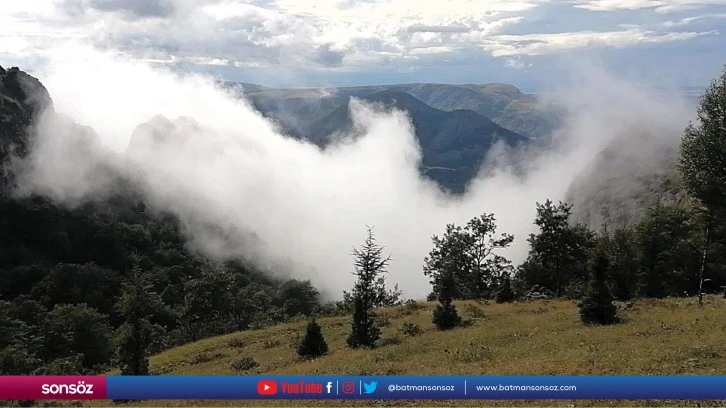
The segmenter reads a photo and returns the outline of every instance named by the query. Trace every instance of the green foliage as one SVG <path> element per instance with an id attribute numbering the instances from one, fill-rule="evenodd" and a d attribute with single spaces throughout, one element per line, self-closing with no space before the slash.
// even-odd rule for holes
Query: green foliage
<path id="1" fill-rule="evenodd" d="M 57 358 L 66 358 L 78 354 L 82 355 L 83 367 L 94 368 L 108 364 L 113 354 L 110 334 L 112 331 L 107 316 L 84 304 L 77 305 L 58 305 L 50 311 L 42 326 L 45 334 L 42 356 L 45 361 L 50 361 Z"/>
<path id="2" fill-rule="evenodd" d="M 407 322 L 403 324 L 401 328 L 401 332 L 406 336 L 413 337 L 418 335 L 422 333 L 423 331 L 419 325 L 415 323 L 409 322 Z"/>
<path id="3" fill-rule="evenodd" d="M 609 272 L 609 280 L 611 284 L 613 294 L 616 299 L 624 301 L 632 299 L 638 294 L 639 248 L 638 237 L 634 227 L 626 227 L 615 230 L 612 234 L 605 232 L 599 237 L 599 244 L 602 250 L 608 257 L 610 265 Z"/>
<path id="4" fill-rule="evenodd" d="M 235 338 L 231 338 L 228 342 L 228 346 L 231 348 L 242 348 L 246 347 L 246 344 L 242 339 L 234 337 Z"/>
<path id="5" fill-rule="evenodd" d="M 496 295 L 496 303 L 506 303 L 514 301 L 516 297 L 512 287 L 511 279 L 507 273 L 503 278 L 498 291 Z"/>
<path id="6" fill-rule="evenodd" d="M 392 346 L 402 344 L 404 340 L 399 336 L 393 335 L 395 336 L 386 337 L 382 339 L 381 338 L 380 345 L 381 347 Z"/>
<path id="7" fill-rule="evenodd" d="M 218 352 L 216 353 L 202 353 L 198 354 L 191 360 L 191 364 L 202 364 L 217 360 L 224 357 L 224 354 Z"/>
<path id="8" fill-rule="evenodd" d="M 449 330 L 461 326 L 462 322 L 461 318 L 458 314 L 454 305 L 451 304 L 447 305 L 441 304 L 436 307 L 433 313 L 433 317 L 432 322 L 441 330 Z"/>
<path id="9" fill-rule="evenodd" d="M 293 317 L 299 315 L 311 315 L 319 304 L 319 291 L 313 287 L 311 281 L 288 280 L 280 286 L 275 302 L 277 306 L 281 307 L 282 311 L 286 316 Z"/>
<path id="10" fill-rule="evenodd" d="M 347 341 L 348 346 L 352 348 L 365 347 L 374 348 L 380 338 L 381 331 L 375 316 L 372 310 L 380 296 L 379 288 L 376 284 L 385 272 L 391 256 L 383 258 L 383 247 L 377 244 L 371 228 L 368 228 L 367 238 L 362 246 L 353 250 L 355 274 L 358 278 L 351 295 L 353 299 L 353 312 L 352 329 Z"/>
<path id="11" fill-rule="evenodd" d="M 373 298 L 373 307 L 386 307 L 395 306 L 401 304 L 401 300 L 402 292 L 396 283 L 392 289 L 387 289 L 385 276 L 381 275 L 375 279 L 372 286 Z M 353 305 L 353 294 L 347 291 L 343 291 L 343 303 L 349 305 Z"/>
<path id="12" fill-rule="evenodd" d="M 153 341 L 152 336 L 154 332 L 151 320 L 158 311 L 163 310 L 164 306 L 158 294 L 154 291 L 153 286 L 140 268 L 138 258 L 135 258 L 130 278 L 125 284 L 121 295 L 116 305 L 118 312 L 126 320 L 119 330 L 117 350 L 121 373 L 125 375 L 148 375 L 149 371 L 148 355 Z"/>
<path id="13" fill-rule="evenodd" d="M 438 297 L 439 303 L 433 313 L 433 317 L 432 322 L 441 330 L 449 330 L 461 325 L 462 321 L 453 303 L 453 297 L 456 292 L 456 279 L 453 270 L 445 264 L 439 277 Z"/>
<path id="14" fill-rule="evenodd" d="M 376 347 L 381 335 L 381 329 L 377 323 L 376 315 L 366 307 L 362 296 L 355 296 L 354 301 L 352 324 L 352 329 L 346 341 L 348 346 L 352 348 L 359 348 L 363 347 L 372 348 Z"/>
<path id="15" fill-rule="evenodd" d="M 118 273 L 112 270 L 100 267 L 92 263 L 79 265 L 73 264 L 58 264 L 53 266 L 48 273 L 38 283 L 34 285 L 30 293 L 33 298 L 37 299 L 47 306 L 64 303 L 73 304 L 84 303 L 104 314 L 112 314 L 114 299 L 107 296 L 108 293 L 116 293 L 120 286 L 120 277 Z"/>
<path id="16" fill-rule="evenodd" d="M 281 345 L 281 343 L 279 339 L 266 339 L 263 343 L 263 348 L 266 349 L 271 349 L 277 347 Z"/>
<path id="17" fill-rule="evenodd" d="M 425 306 L 413 299 L 409 299 L 404 302 L 403 307 L 403 313 L 409 315 L 414 313 Z"/>
<path id="18" fill-rule="evenodd" d="M 55 359 L 37 369 L 35 374 L 42 375 L 74 375 L 83 374 L 87 371 L 83 366 L 83 355 L 79 354 L 76 354 L 71 356 Z"/>
<path id="19" fill-rule="evenodd" d="M 244 357 L 234 361 L 231 365 L 232 368 L 237 371 L 248 371 L 253 369 L 259 367 L 259 363 L 250 357 Z"/>
<path id="20" fill-rule="evenodd" d="M 690 123 L 686 129 L 682 140 L 679 161 L 679 169 L 689 194 L 701 204 L 705 221 L 703 225 L 703 241 L 701 245 L 702 256 L 699 271 L 699 285 L 697 291 L 701 303 L 704 283 L 708 274 L 709 262 L 714 253 L 720 255 L 721 261 L 726 238 L 723 227 L 724 213 L 726 209 L 726 67 L 721 75 L 713 81 L 702 97 L 698 109 L 698 125 Z"/>
<path id="21" fill-rule="evenodd" d="M 447 225 L 445 234 L 440 239 L 437 235 L 432 238 L 434 247 L 424 261 L 424 274 L 430 278 L 436 295 L 440 290 L 441 278 L 446 273 L 445 268 L 450 268 L 455 280 L 453 297 L 463 299 L 488 299 L 494 297 L 494 292 L 500 280 L 512 270 L 510 261 L 496 252 L 511 245 L 514 236 L 504 233 L 496 235 L 496 224 L 493 214 L 485 214 L 470 220 L 464 227 L 451 224 Z"/>
<path id="22" fill-rule="evenodd" d="M 698 121 L 697 125 L 689 124 L 682 139 L 679 163 L 679 168 L 689 194 L 694 197 L 711 211 L 724 208 L 726 201 L 726 132 L 724 128 L 726 121 L 726 69 L 722 74 L 712 82 L 710 86 L 702 97 L 698 111 Z"/>
<path id="23" fill-rule="evenodd" d="M 620 320 L 617 314 L 617 309 L 613 302 L 613 297 L 611 294 L 606 282 L 609 265 L 608 257 L 602 253 L 598 253 L 595 259 L 592 278 L 589 290 L 586 296 L 579 305 L 581 321 L 586 324 L 606 325 L 611 324 L 618 323 Z"/>
<path id="24" fill-rule="evenodd" d="M 639 262 L 639 291 L 642 296 L 659 298 L 670 295 L 682 296 L 684 292 L 692 294 L 697 293 L 698 283 L 699 257 L 697 248 L 691 243 L 696 230 L 693 225 L 693 218 L 684 210 L 678 208 L 665 206 L 657 206 L 650 209 L 646 218 L 635 229 L 637 244 L 640 251 Z"/>
<path id="25" fill-rule="evenodd" d="M 527 259 L 520 269 L 521 279 L 525 280 L 529 285 L 540 285 L 560 296 L 564 295 L 573 296 L 587 279 L 587 272 L 586 265 L 595 242 L 592 232 L 580 225 L 570 226 L 570 221 L 572 206 L 561 202 L 557 206 L 548 200 L 543 204 L 537 203 L 537 212 L 535 223 L 540 229 L 539 234 L 531 234 L 528 240 L 530 244 L 530 251 Z"/>
<path id="26" fill-rule="evenodd" d="M 300 357 L 305 358 L 316 358 L 324 355 L 328 353 L 328 346 L 324 338 L 321 327 L 314 318 L 307 323 L 306 333 L 299 345 L 297 352 Z"/>

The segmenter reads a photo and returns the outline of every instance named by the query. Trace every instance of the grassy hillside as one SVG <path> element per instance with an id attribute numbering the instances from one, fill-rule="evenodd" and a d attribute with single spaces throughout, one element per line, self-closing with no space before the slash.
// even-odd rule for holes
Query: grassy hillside
<path id="1" fill-rule="evenodd" d="M 511 304 L 457 303 L 460 313 L 473 320 L 473 325 L 448 332 L 437 331 L 430 322 L 434 303 L 398 307 L 379 311 L 389 321 L 383 332 L 384 346 L 374 350 L 351 350 L 345 347 L 345 338 L 349 329 L 349 317 L 324 318 L 320 322 L 331 349 L 329 356 L 313 361 L 299 361 L 293 347 L 304 327 L 304 321 L 208 339 L 169 350 L 152 358 L 151 369 L 156 374 L 251 374 L 376 374 L 383 375 L 423 374 L 555 375 L 562 374 L 726 374 L 726 299 L 709 296 L 703 308 L 699 308 L 695 299 L 644 300 L 620 306 L 627 323 L 610 327 L 585 327 L 580 323 L 576 301 L 538 301 Z M 291 406 L 342 406 L 386 405 L 431 406 L 502 406 L 543 405 L 570 406 L 697 405 L 696 401 L 630 401 L 617 403 L 613 401 L 408 401 L 329 401 L 325 402 L 283 401 L 156 401 L 131 404 L 147 406 Z M 235 371 L 231 363 L 250 356 L 259 363 L 259 367 L 248 371 Z M 414 337 L 405 337 L 401 331 L 402 324 L 417 323 L 424 332 Z M 705 404 L 726 406 L 726 402 L 710 401 Z"/>

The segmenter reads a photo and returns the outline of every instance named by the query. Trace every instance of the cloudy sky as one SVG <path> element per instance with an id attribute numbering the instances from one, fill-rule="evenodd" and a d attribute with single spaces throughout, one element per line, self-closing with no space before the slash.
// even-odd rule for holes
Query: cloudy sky
<path id="1" fill-rule="evenodd" d="M 658 86 L 702 86 L 715 76 L 726 62 L 726 0 L 276 0 L 25 0 L 4 2 L 0 10 L 0 65 L 20 65 L 28 70 L 42 63 L 44 51 L 66 41 L 78 41 L 179 70 L 208 72 L 228 80 L 254 82 L 274 86 L 317 86 L 412 82 L 444 82 L 455 83 L 510 82 L 529 90 L 540 90 L 570 81 L 573 66 L 601 65 L 621 75 Z"/>

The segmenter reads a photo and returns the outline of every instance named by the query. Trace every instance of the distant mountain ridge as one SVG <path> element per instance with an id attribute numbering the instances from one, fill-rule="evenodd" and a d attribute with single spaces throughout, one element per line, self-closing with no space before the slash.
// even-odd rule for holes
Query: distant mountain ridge
<path id="1" fill-rule="evenodd" d="M 565 108 L 551 101 L 523 93 L 513 85 L 499 83 L 454 85 L 446 84 L 415 83 L 410 84 L 362 86 L 322 89 L 303 88 L 297 89 L 266 89 L 249 84 L 225 85 L 246 99 L 260 112 L 278 124 L 282 132 L 294 137 L 312 141 L 322 146 L 330 142 L 331 135 L 348 131 L 351 127 L 349 104 L 352 97 L 405 111 L 410 115 L 424 154 L 422 171 L 451 192 L 463 192 L 467 183 L 475 176 L 493 145 L 500 141 L 511 148 L 534 141 L 544 144 L 563 121 Z"/>
<path id="2" fill-rule="evenodd" d="M 331 88 L 316 88 L 278 89 L 261 87 L 256 85 L 246 84 L 236 87 L 229 85 L 247 98 L 261 112 L 275 119 L 286 129 L 305 132 L 305 127 L 313 121 L 318 120 L 349 101 L 351 97 L 363 98 L 387 90 L 405 92 L 432 107 L 443 111 L 470 110 L 486 117 L 503 127 L 523 135 L 533 138 L 547 137 L 561 125 L 566 110 L 564 106 L 556 101 L 545 97 L 523 93 L 513 85 L 499 83 L 458 85 L 435 83 L 412 83 L 408 84 L 362 86 Z"/>
<path id="3" fill-rule="evenodd" d="M 405 92 L 393 90 L 385 90 L 359 99 L 366 102 L 382 105 L 387 109 L 397 109 L 407 112 L 410 116 L 415 129 L 415 133 L 423 152 L 422 172 L 441 185 L 454 192 L 463 192 L 467 184 L 476 174 L 492 146 L 499 142 L 511 147 L 515 147 L 530 141 L 530 139 L 500 126 L 489 119 L 475 112 L 468 110 L 445 111 L 433 108 Z M 311 124 L 303 137 L 323 146 L 331 142 L 334 135 L 341 133 L 349 133 L 353 126 L 349 104 L 344 104 L 329 114 Z"/>

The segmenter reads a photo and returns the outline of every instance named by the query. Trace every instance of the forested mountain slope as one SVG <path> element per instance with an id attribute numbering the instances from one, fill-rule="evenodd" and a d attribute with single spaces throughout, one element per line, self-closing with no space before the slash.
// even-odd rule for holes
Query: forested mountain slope
<path id="1" fill-rule="evenodd" d="M 157 303 L 147 326 L 154 339 L 153 351 L 184 342 L 312 312 L 318 306 L 318 293 L 308 282 L 276 280 L 240 262 L 213 263 L 187 248 L 184 232 L 175 217 L 150 210 L 133 182 L 116 173 L 112 191 L 100 198 L 89 198 L 72 206 L 61 206 L 45 196 L 18 193 L 15 173 L 33 145 L 39 114 L 55 115 L 48 93 L 38 80 L 15 68 L 7 70 L 0 68 L 0 163 L 3 169 L 0 196 L 0 374 L 63 373 L 96 372 L 115 363 L 117 347 L 129 338 L 124 323 L 127 312 L 118 303 L 131 284 L 145 287 L 145 298 Z M 77 134 L 93 137 L 92 131 L 79 126 Z"/>

